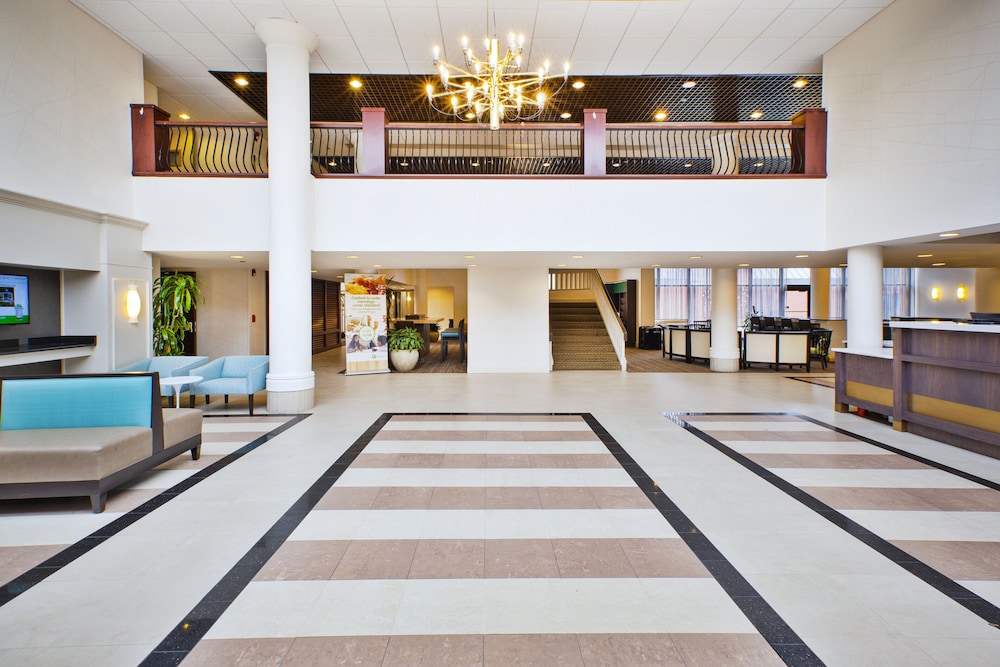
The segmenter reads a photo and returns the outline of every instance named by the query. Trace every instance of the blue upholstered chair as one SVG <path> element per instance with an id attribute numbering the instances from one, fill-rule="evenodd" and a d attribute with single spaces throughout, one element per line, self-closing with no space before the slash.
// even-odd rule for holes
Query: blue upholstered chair
<path id="1" fill-rule="evenodd" d="M 189 375 L 192 368 L 203 365 L 208 361 L 209 357 L 205 356 L 156 356 L 158 357 L 147 358 L 116 369 L 114 372 L 158 372 L 161 377 Z M 161 396 L 173 397 L 175 393 L 174 388 L 161 385 Z"/>
<path id="2" fill-rule="evenodd" d="M 266 377 L 269 366 L 269 357 L 265 355 L 240 355 L 220 357 L 202 366 L 190 369 L 190 375 L 202 376 L 203 380 L 189 387 L 190 407 L 194 406 L 195 396 L 204 394 L 207 405 L 212 394 L 222 394 L 227 404 L 229 395 L 247 395 L 249 400 L 249 414 L 253 416 L 253 394 L 266 388 Z"/>

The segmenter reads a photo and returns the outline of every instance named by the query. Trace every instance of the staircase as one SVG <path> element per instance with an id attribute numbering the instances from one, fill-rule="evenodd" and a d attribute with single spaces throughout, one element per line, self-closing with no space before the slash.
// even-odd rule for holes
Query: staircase
<path id="1" fill-rule="evenodd" d="M 550 302 L 549 307 L 550 311 L 549 315 L 554 371 L 567 370 L 621 370 L 621 365 L 617 357 L 596 304 L 592 302 Z"/>

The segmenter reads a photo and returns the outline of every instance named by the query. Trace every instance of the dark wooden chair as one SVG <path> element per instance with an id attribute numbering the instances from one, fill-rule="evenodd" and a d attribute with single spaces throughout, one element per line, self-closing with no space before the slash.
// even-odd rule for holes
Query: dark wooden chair
<path id="1" fill-rule="evenodd" d="M 823 369 L 826 369 L 828 364 L 828 356 L 831 345 L 833 331 L 829 329 L 820 329 L 810 332 L 810 358 L 821 361 Z"/>
<path id="2" fill-rule="evenodd" d="M 457 328 L 449 328 L 439 333 L 439 337 L 441 352 L 441 361 L 444 362 L 447 358 L 448 341 L 457 341 L 459 346 L 460 358 L 461 363 L 465 361 L 465 343 L 466 339 L 464 329 L 464 324 L 465 320 L 461 319 Z"/>

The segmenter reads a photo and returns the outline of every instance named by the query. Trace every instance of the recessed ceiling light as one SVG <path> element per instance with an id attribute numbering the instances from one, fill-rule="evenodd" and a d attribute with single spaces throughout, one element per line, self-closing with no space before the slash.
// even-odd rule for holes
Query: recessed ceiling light
<path id="1" fill-rule="evenodd" d="M 477 159 L 471 163 L 471 166 L 474 167 L 479 167 L 480 165 L 480 163 L 478 159 Z"/>
<path id="2" fill-rule="evenodd" d="M 795 258 L 808 258 L 809 256 L 809 254 L 798 254 L 800 255 L 796 255 Z"/>
<path id="3" fill-rule="evenodd" d="M 620 161 L 616 161 L 612 163 L 612 165 L 613 167 L 618 168 L 621 166 L 621 162 Z"/>
<path id="4" fill-rule="evenodd" d="M 474 118 L 475 118 L 475 113 L 471 111 L 469 111 L 465 114 L 465 118 L 470 119 L 470 120 Z"/>
<path id="5" fill-rule="evenodd" d="M 564 112 L 559 115 L 563 119 L 567 119 L 571 118 L 572 114 L 569 112 Z"/>
<path id="6" fill-rule="evenodd" d="M 357 255 L 348 255 L 347 258 L 350 259 L 357 259 L 360 257 Z"/>
<path id="7" fill-rule="evenodd" d="M 464 258 L 467 259 L 473 259 L 477 256 L 473 255 L 464 255 Z"/>
<path id="8" fill-rule="evenodd" d="M 230 258 L 233 259 L 244 259 L 244 256 L 242 255 L 230 255 Z"/>
<path id="9" fill-rule="evenodd" d="M 373 268 L 380 268 L 384 265 L 380 264 L 372 264 Z"/>
<path id="10" fill-rule="evenodd" d="M 692 167 L 692 163 L 689 162 L 682 165 L 686 168 L 690 168 Z"/>
<path id="11" fill-rule="evenodd" d="M 245 86 L 249 85 L 249 81 L 246 77 L 242 76 L 238 76 L 234 79 L 234 83 L 241 87 L 245 87 Z"/>
<path id="12" fill-rule="evenodd" d="M 345 277 L 341 274 L 342 275 L 336 275 L 335 278 L 339 278 L 341 279 Z"/>
<path id="13" fill-rule="evenodd" d="M 477 264 L 469 264 L 466 266 L 471 267 L 477 267 Z"/>
<path id="14" fill-rule="evenodd" d="M 699 255 L 692 255 L 688 257 L 690 258 L 688 259 L 700 259 L 703 257 Z"/>
<path id="15" fill-rule="evenodd" d="M 568 266 L 565 264 L 557 264 L 557 268 L 560 268 Z"/>
<path id="16" fill-rule="evenodd" d="M 407 167 L 409 166 L 409 162 L 404 160 L 404 161 L 399 162 L 399 166 L 402 167 Z"/>
<path id="17" fill-rule="evenodd" d="M 551 163 L 548 159 L 546 159 L 542 162 L 542 166 L 544 167 L 548 167 L 552 164 Z"/>
<path id="18" fill-rule="evenodd" d="M 755 168 L 756 167 L 760 167 L 764 166 L 764 163 L 762 162 L 758 162 L 754 163 Z"/>
<path id="19" fill-rule="evenodd" d="M 938 263 L 933 263 L 932 266 L 935 267 L 945 266 L 947 264 L 944 262 L 936 262 Z"/>
<path id="20" fill-rule="evenodd" d="M 581 255 L 572 255 L 571 258 L 576 259 L 581 259 L 585 256 Z"/>
<path id="21" fill-rule="evenodd" d="M 846 263 L 840 263 L 839 266 L 842 267 L 846 267 L 849 265 Z"/>
<path id="22" fill-rule="evenodd" d="M 939 237 L 944 238 L 949 238 L 956 237 L 960 236 L 960 233 L 956 232 L 947 232 L 945 233 L 941 233 L 940 232 Z"/>
<path id="23" fill-rule="evenodd" d="M 654 114 L 654 120 L 658 121 L 662 121 L 666 120 L 667 116 L 667 112 L 663 111 L 659 111 Z"/>
<path id="24" fill-rule="evenodd" d="M 317 270 L 311 270 L 311 273 L 317 273 Z"/>
<path id="25" fill-rule="evenodd" d="M 584 88 L 585 84 L 585 82 L 581 80 L 578 80 L 573 82 L 572 87 L 573 89 L 577 89 L 578 90 Z"/>
<path id="26" fill-rule="evenodd" d="M 349 85 L 351 88 L 358 89 L 362 88 L 363 84 L 361 80 L 356 78 L 349 81 Z"/>
<path id="27" fill-rule="evenodd" d="M 800 78 L 795 80 L 792 84 L 793 88 L 800 89 L 805 87 L 809 84 L 807 80 L 803 78 Z"/>
<path id="28" fill-rule="evenodd" d="M 654 268 L 658 268 L 662 266 L 661 264 L 652 264 L 651 266 Z"/>
<path id="29" fill-rule="evenodd" d="M 681 87 L 685 89 L 690 89 L 696 86 L 697 82 L 693 80 L 687 80 L 681 84 Z"/>
<path id="30" fill-rule="evenodd" d="M 741 263 L 740 262 L 739 267 L 750 267 L 750 264 L 748 263 Z"/>
<path id="31" fill-rule="evenodd" d="M 332 159 L 328 161 L 328 165 L 331 166 L 337 166 L 337 161 Z"/>
<path id="32" fill-rule="evenodd" d="M 191 117 L 188 113 L 184 112 L 178 114 L 178 117 L 183 120 L 189 120 Z"/>
<path id="33" fill-rule="evenodd" d="M 920 258 L 928 258 L 933 257 L 933 254 L 927 253 L 922 253 L 924 254 L 919 254 L 915 257 Z"/>
<path id="34" fill-rule="evenodd" d="M 763 111 L 758 109 L 759 110 L 755 110 L 750 113 L 750 118 L 754 120 L 757 120 L 763 117 L 764 114 Z"/>

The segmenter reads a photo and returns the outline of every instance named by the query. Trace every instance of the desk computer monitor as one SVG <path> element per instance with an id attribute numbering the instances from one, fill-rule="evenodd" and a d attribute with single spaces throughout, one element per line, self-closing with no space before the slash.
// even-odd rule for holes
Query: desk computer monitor
<path id="1" fill-rule="evenodd" d="M 977 323 L 991 323 L 1000 324 L 1000 312 L 971 312 L 970 314 L 973 321 Z"/>

